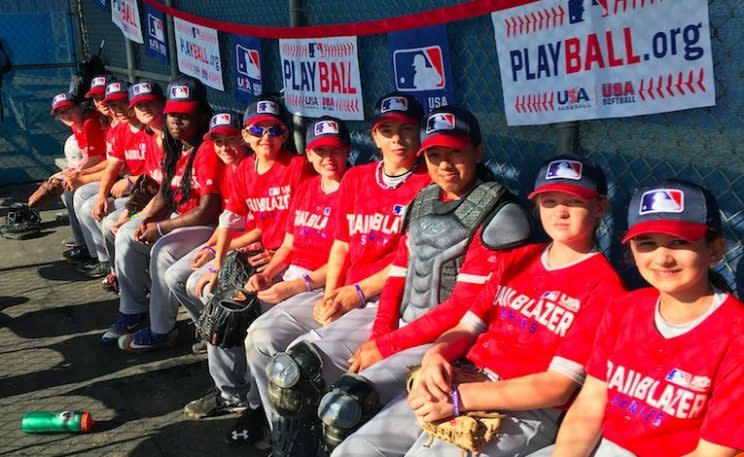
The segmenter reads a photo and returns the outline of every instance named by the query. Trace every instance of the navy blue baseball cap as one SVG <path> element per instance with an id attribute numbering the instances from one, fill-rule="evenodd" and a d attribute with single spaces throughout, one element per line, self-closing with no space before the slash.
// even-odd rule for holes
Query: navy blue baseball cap
<path id="1" fill-rule="evenodd" d="M 273 98 L 268 96 L 261 96 L 249 104 L 244 112 L 243 121 L 243 125 L 246 126 L 268 121 L 281 123 L 284 127 L 288 126 L 286 111 L 280 102 Z"/>
<path id="2" fill-rule="evenodd" d="M 206 91 L 203 85 L 195 79 L 187 76 L 178 76 L 173 78 L 167 87 L 166 94 L 166 102 L 164 108 L 164 114 L 177 113 L 189 114 L 197 111 L 201 105 L 202 101 L 206 100 Z"/>
<path id="3" fill-rule="evenodd" d="M 239 136 L 241 129 L 241 115 L 230 111 L 221 111 L 212 116 L 209 123 L 209 130 L 203 137 L 204 140 L 211 141 L 214 134 L 225 134 L 231 136 Z"/>
<path id="4" fill-rule="evenodd" d="M 382 122 L 389 120 L 405 122 L 418 125 L 424 113 L 423 109 L 418 101 L 413 97 L 407 94 L 400 92 L 393 92 L 379 98 L 375 106 L 375 116 L 372 123 L 372 129 Z"/>
<path id="5" fill-rule="evenodd" d="M 634 194 L 630 202 L 628 212 L 628 230 L 621 242 L 625 243 L 640 235 L 653 233 L 664 234 L 690 241 L 694 241 L 703 237 L 711 229 L 721 232 L 721 221 L 719 207 L 713 195 L 706 189 L 699 185 L 681 179 L 669 178 L 654 184 L 641 187 Z"/>
<path id="6" fill-rule="evenodd" d="M 55 115 L 58 110 L 74 106 L 78 104 L 78 100 L 70 93 L 61 93 L 54 96 L 52 102 L 52 107 L 50 113 L 51 115 Z"/>
<path id="7" fill-rule="evenodd" d="M 554 191 L 568 193 L 586 199 L 607 195 L 607 181 L 604 172 L 592 161 L 584 157 L 566 154 L 553 157 L 543 163 L 536 177 L 533 192 L 527 197 L 531 199 L 541 193 Z"/>
<path id="8" fill-rule="evenodd" d="M 117 79 L 112 78 L 106 86 L 105 91 L 105 95 L 104 102 L 108 102 L 122 100 L 128 100 L 128 83 Z"/>
<path id="9" fill-rule="evenodd" d="M 473 114 L 466 110 L 455 106 L 445 106 L 433 110 L 424 117 L 420 130 L 421 145 L 418 153 L 422 152 L 429 148 L 438 146 L 456 149 L 464 149 L 469 145 L 476 146 L 481 145 L 482 139 L 479 124 Z"/>
<path id="10" fill-rule="evenodd" d="M 306 148 L 311 149 L 324 146 L 339 147 L 350 146 L 350 133 L 348 128 L 342 120 L 328 116 L 324 116 L 317 119 L 312 120 L 307 124 L 306 135 Z"/>
<path id="11" fill-rule="evenodd" d="M 83 97 L 87 98 L 91 98 L 97 96 L 105 96 L 105 89 L 106 85 L 110 82 L 111 76 L 103 74 L 100 74 L 93 77 L 91 81 L 90 88 Z"/>
<path id="12" fill-rule="evenodd" d="M 149 80 L 144 80 L 132 85 L 129 89 L 128 93 L 130 106 L 134 106 L 135 104 L 140 102 L 157 100 L 158 101 L 162 101 L 164 97 L 161 87 L 156 82 Z"/>

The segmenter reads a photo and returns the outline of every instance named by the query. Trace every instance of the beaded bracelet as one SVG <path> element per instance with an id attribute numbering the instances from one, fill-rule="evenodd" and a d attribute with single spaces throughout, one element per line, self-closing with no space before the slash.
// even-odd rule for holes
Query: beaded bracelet
<path id="1" fill-rule="evenodd" d="M 364 304 L 365 302 L 365 297 L 363 292 L 359 284 L 357 283 L 356 282 L 353 286 L 358 296 L 360 306 Z"/>
<path id="2" fill-rule="evenodd" d="M 460 416 L 460 412 L 462 407 L 462 405 L 458 388 L 459 387 L 456 383 L 451 386 L 450 397 L 451 401 L 453 405 L 453 415 L 456 417 Z"/>
<path id="3" fill-rule="evenodd" d="M 302 275 L 302 277 L 304 281 L 305 287 L 308 292 L 312 291 L 312 284 L 310 279 L 310 275 L 307 273 L 306 273 Z"/>

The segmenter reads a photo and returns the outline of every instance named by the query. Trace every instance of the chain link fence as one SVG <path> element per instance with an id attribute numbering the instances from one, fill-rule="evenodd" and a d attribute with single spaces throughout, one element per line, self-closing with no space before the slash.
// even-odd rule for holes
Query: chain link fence
<path id="1" fill-rule="evenodd" d="M 716 107 L 640 117 L 580 122 L 579 127 L 580 151 L 599 163 L 608 173 L 612 208 L 600 231 L 600 244 L 631 282 L 635 282 L 625 248 L 619 245 L 618 239 L 626 228 L 625 215 L 630 194 L 636 186 L 655 178 L 677 176 L 700 182 L 715 192 L 721 204 L 729 247 L 720 270 L 729 282 L 744 291 L 744 262 L 740 262 L 744 248 L 744 183 L 741 172 L 744 168 L 744 51 L 740 44 L 744 20 L 744 0 L 709 0 L 717 95 Z M 473 111 L 481 122 L 486 142 L 487 165 L 521 197 L 527 194 L 539 162 L 555 153 L 560 126 L 506 127 L 499 70 L 491 20 L 487 15 L 448 24 L 448 30 L 457 102 Z M 355 22 L 397 16 L 466 2 L 462 0 L 361 0 L 350 2 L 331 0 L 307 0 L 305 7 L 307 25 Z M 289 2 L 281 0 L 258 1 L 218 0 L 207 2 L 196 0 L 175 0 L 173 5 L 187 12 L 217 20 L 265 26 L 288 26 L 290 22 Z M 374 101 L 394 87 L 386 34 L 358 37 L 359 60 L 365 106 L 365 117 L 371 120 Z M 104 62 L 115 67 L 126 67 L 123 37 L 107 14 L 94 5 L 92 0 L 80 0 L 89 43 L 92 47 L 105 38 Z M 232 64 L 233 57 L 228 35 L 220 34 L 225 92 L 209 90 L 210 102 L 217 108 L 242 109 L 234 100 Z M 262 40 L 264 92 L 276 92 L 282 89 L 277 40 Z M 352 157 L 358 161 L 369 160 L 375 153 L 369 134 L 369 122 L 352 122 L 351 127 L 355 150 Z M 169 74 L 170 70 L 144 56 L 142 45 L 136 45 L 135 63 L 137 69 Z"/>

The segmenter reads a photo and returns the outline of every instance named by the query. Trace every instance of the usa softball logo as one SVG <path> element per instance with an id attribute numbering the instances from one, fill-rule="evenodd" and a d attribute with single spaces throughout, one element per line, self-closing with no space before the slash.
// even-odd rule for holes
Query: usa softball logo
<path id="1" fill-rule="evenodd" d="M 210 124 L 210 128 L 213 128 L 217 126 L 228 125 L 230 124 L 231 118 L 230 114 L 225 113 L 221 113 L 212 117 Z"/>
<path id="2" fill-rule="evenodd" d="M 122 88 L 120 83 L 116 82 L 118 83 L 112 83 L 107 86 L 105 91 L 106 95 L 117 92 L 121 92 Z"/>
<path id="3" fill-rule="evenodd" d="M 643 215 L 657 213 L 680 213 L 684 211 L 684 192 L 676 189 L 656 189 L 642 193 L 639 211 L 639 215 Z"/>
<path id="4" fill-rule="evenodd" d="M 430 133 L 435 131 L 444 130 L 455 130 L 455 118 L 454 114 L 448 113 L 439 113 L 431 116 L 427 119 L 426 129 L 426 133 Z"/>
<path id="5" fill-rule="evenodd" d="M 424 47 L 400 50 L 395 51 L 393 57 L 396 86 L 397 90 L 406 91 L 440 90 L 446 87 L 443 54 L 440 46 L 428 46 Z"/>
<path id="6" fill-rule="evenodd" d="M 408 111 L 408 100 L 404 97 L 399 97 L 395 96 L 393 97 L 388 97 L 384 99 L 381 104 L 381 113 L 386 113 L 390 111 Z"/>
<path id="7" fill-rule="evenodd" d="M 550 163 L 546 172 L 546 180 L 561 179 L 580 180 L 582 177 L 583 165 L 581 162 L 569 160 L 558 160 Z"/>
<path id="8" fill-rule="evenodd" d="M 171 86 L 169 94 L 171 99 L 188 99 L 190 96 L 190 88 L 187 86 Z"/>
<path id="9" fill-rule="evenodd" d="M 138 83 L 133 87 L 133 91 L 134 95 L 148 94 L 152 92 L 152 86 L 148 83 Z"/>
<path id="10" fill-rule="evenodd" d="M 106 82 L 106 78 L 104 77 L 94 77 L 91 83 L 91 87 L 99 87 L 104 86 Z"/>
<path id="11" fill-rule="evenodd" d="M 330 134 L 338 134 L 339 130 L 338 123 L 334 121 L 321 121 L 314 124 L 314 133 L 317 137 L 319 135 Z"/>
<path id="12" fill-rule="evenodd" d="M 280 114 L 279 107 L 276 103 L 269 101 L 260 101 L 257 105 L 257 114 L 263 114 L 267 113 L 276 115 L 278 116 Z"/>

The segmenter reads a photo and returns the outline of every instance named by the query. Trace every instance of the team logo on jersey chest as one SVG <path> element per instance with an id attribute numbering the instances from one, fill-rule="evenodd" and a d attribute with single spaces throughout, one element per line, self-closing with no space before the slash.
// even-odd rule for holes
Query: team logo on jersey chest
<path id="1" fill-rule="evenodd" d="M 699 391 L 700 392 L 705 391 L 711 386 L 711 380 L 706 376 L 694 376 L 687 372 L 677 368 L 673 368 L 665 378 L 666 381 L 691 390 Z"/>
<path id="2" fill-rule="evenodd" d="M 680 213 L 684 211 L 684 192 L 677 189 L 656 189 L 642 193 L 640 205 L 639 214 L 642 215 L 657 213 Z"/>
<path id="3" fill-rule="evenodd" d="M 559 291 L 547 291 L 542 294 L 541 299 L 549 301 L 558 304 L 567 309 L 575 312 L 579 310 L 580 306 L 580 301 L 577 299 L 569 296 Z"/>
<path id="4" fill-rule="evenodd" d="M 395 204 L 392 211 L 394 215 L 398 216 L 402 216 L 404 213 L 406 209 L 406 205 Z"/>

